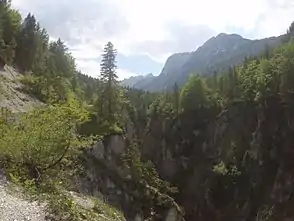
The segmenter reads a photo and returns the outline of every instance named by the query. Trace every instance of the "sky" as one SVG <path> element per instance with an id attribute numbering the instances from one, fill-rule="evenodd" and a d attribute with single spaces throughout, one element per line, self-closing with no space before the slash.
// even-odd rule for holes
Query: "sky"
<path id="1" fill-rule="evenodd" d="M 52 39 L 60 38 L 65 41 L 76 61 L 79 69 L 84 73 L 94 77 L 99 77 L 101 55 L 105 44 L 111 40 L 118 52 L 117 60 L 118 64 L 117 74 L 121 80 L 135 75 L 152 73 L 158 76 L 163 66 L 165 61 L 172 53 L 194 51 L 208 39 L 222 32 L 239 34 L 247 38 L 256 39 L 284 34 L 294 19 L 294 0 L 12 0 L 12 6 L 20 11 L 24 16 L 30 12 L 34 14 L 42 27 L 46 28 Z"/>

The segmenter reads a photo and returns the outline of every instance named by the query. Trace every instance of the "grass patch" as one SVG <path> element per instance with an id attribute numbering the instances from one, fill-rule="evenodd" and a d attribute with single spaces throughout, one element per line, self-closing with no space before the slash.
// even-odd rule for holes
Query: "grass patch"
<path id="1" fill-rule="evenodd" d="M 99 199 L 96 199 L 95 201 L 95 205 L 93 209 L 96 213 L 100 214 L 100 217 L 103 216 L 110 218 L 112 220 L 116 220 L 118 221 L 125 220 L 125 219 L 122 213 L 115 208 L 111 206 L 106 204 Z"/>

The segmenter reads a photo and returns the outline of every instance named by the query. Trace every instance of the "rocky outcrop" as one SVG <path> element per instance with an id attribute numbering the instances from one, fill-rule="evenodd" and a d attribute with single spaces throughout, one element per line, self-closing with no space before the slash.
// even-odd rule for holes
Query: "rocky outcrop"
<path id="1" fill-rule="evenodd" d="M 136 220 L 143 220 L 147 219 L 144 217 L 140 207 L 140 195 L 138 195 L 138 190 L 134 185 L 129 169 L 123 166 L 122 157 L 128 149 L 128 140 L 122 135 L 114 135 L 106 137 L 104 140 L 99 141 L 83 155 L 83 161 L 86 169 L 83 176 L 77 178 L 78 188 L 80 192 L 92 195 L 99 198 L 124 211 L 126 218 L 131 221 Z M 181 216 L 181 210 L 175 201 L 170 197 L 161 193 L 156 189 L 147 185 L 145 187 L 146 191 L 149 191 L 168 202 L 168 211 L 163 211 L 162 217 L 167 217 L 166 221 L 179 221 Z"/>

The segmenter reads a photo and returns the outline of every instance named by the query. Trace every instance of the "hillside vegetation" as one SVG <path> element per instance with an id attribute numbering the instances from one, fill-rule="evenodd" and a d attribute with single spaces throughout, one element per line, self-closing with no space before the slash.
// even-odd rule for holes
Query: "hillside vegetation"
<path id="1" fill-rule="evenodd" d="M 110 41 L 105 45 L 101 63 L 100 78 L 94 79 L 77 71 L 75 61 L 62 40 L 50 41 L 46 30 L 41 28 L 32 13 L 23 20 L 18 12 L 12 9 L 9 2 L 0 0 L 0 55 L 2 75 L 0 79 L 1 94 L 9 92 L 14 97 L 5 97 L 5 103 L 0 101 L 2 108 L 0 119 L 0 166 L 11 181 L 22 186 L 31 196 L 46 202 L 46 209 L 51 220 L 79 221 L 84 220 L 144 220 L 157 221 L 256 220 L 261 221 L 290 220 L 294 219 L 293 206 L 294 180 L 293 176 L 294 90 L 294 22 L 290 27 L 280 44 L 256 57 L 247 58 L 244 62 L 238 60 L 238 65 L 231 65 L 231 58 L 226 57 L 220 62 L 226 66 L 222 74 L 207 71 L 207 76 L 201 73 L 192 75 L 183 85 L 172 82 L 170 91 L 155 93 L 120 87 L 116 73 L 116 49 Z M 5 104 L 9 101 L 41 104 L 23 109 L 21 114 Z M 204 58 L 205 64 L 214 66 L 215 59 Z M 210 49 L 214 51 L 226 44 L 218 43 L 217 47 L 212 44 Z M 17 80 L 8 77 L 18 69 Z M 209 45 L 217 39 L 228 36 L 221 35 L 215 39 L 211 39 Z M 241 37 L 233 35 L 228 43 Z M 243 55 L 238 46 L 234 51 Z M 245 44 L 250 40 L 240 39 Z M 179 68 L 186 73 L 190 71 Z M 185 54 L 182 63 L 187 59 Z"/>

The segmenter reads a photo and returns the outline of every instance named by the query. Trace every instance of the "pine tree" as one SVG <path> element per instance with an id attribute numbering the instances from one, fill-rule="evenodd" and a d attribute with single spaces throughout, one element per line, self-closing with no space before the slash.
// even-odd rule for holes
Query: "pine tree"
<path id="1" fill-rule="evenodd" d="M 102 93 L 102 100 L 103 104 L 107 104 L 108 109 L 107 112 L 108 117 L 107 117 L 110 121 L 114 120 L 114 117 L 116 109 L 118 96 L 118 91 L 119 93 L 117 86 L 118 81 L 118 77 L 116 73 L 116 58 L 117 52 L 112 43 L 108 42 L 105 47 L 104 49 L 104 53 L 102 55 L 101 70 L 101 74 L 100 78 L 101 80 L 104 84 L 104 89 Z"/>
<path id="2" fill-rule="evenodd" d="M 15 61 L 18 67 L 23 71 L 28 71 L 33 69 L 34 61 L 36 56 L 37 46 L 37 36 L 36 32 L 37 28 L 37 24 L 36 20 L 34 16 L 30 14 L 28 14 L 23 23 L 19 34 L 17 40 L 16 56 Z"/>
<path id="3" fill-rule="evenodd" d="M 36 42 L 36 49 L 35 56 L 33 64 L 33 68 L 32 71 L 33 71 L 35 75 L 40 75 L 40 73 L 43 73 L 45 68 L 46 68 L 46 55 L 48 54 L 49 36 L 46 30 L 41 28 L 39 23 L 37 23 L 36 30 L 35 38 Z"/>
<path id="4" fill-rule="evenodd" d="M 19 30 L 21 20 L 21 16 L 18 11 L 14 10 L 10 8 L 10 1 L 0 1 L 0 57 L 2 65 L 6 63 L 11 64 L 13 63 L 14 58 L 15 54 L 16 42 L 16 37 Z"/>

